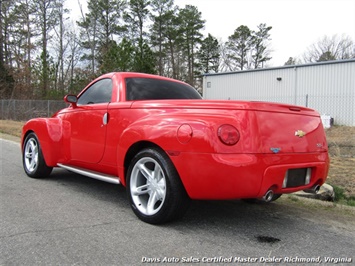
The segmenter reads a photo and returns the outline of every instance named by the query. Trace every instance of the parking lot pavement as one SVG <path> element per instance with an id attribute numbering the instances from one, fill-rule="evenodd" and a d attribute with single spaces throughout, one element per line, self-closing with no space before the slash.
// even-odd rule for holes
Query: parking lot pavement
<path id="1" fill-rule="evenodd" d="M 312 260 L 316 264 L 318 258 L 323 264 L 330 259 L 350 259 L 355 249 L 355 225 L 350 218 L 342 223 L 342 218 L 322 208 L 307 211 L 307 206 L 303 213 L 284 200 L 269 204 L 251 204 L 241 201 L 193 201 L 185 217 L 181 220 L 173 223 L 157 226 L 144 223 L 137 219 L 131 210 L 123 187 L 94 180 L 56 168 L 49 179 L 32 179 L 27 177 L 22 168 L 19 143 L 0 140 L 1 173 L 0 182 L 0 240 L 0 265 L 135 265 L 148 263 L 157 264 L 189 264 L 218 265 L 242 262 L 255 264 L 272 263 L 293 263 L 298 259 Z"/>

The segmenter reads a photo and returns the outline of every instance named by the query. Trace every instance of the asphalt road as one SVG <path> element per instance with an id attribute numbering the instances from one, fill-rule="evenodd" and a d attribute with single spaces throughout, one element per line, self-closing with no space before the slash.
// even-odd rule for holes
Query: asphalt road
<path id="1" fill-rule="evenodd" d="M 346 211 L 343 217 L 324 207 L 307 209 L 304 203 L 299 208 L 289 200 L 281 199 L 273 204 L 252 204 L 241 201 L 194 201 L 183 220 L 160 226 L 155 226 L 144 223 L 137 219 L 131 210 L 123 187 L 94 180 L 56 168 L 50 178 L 38 180 L 26 177 L 22 167 L 19 143 L 0 139 L 0 205 L 0 265 L 139 265 L 154 261 L 161 265 L 196 265 L 235 265 L 250 261 L 242 265 L 260 265 L 268 261 L 267 265 L 310 265 L 318 263 L 305 263 L 311 259 L 323 265 L 331 265 L 339 259 L 353 261 L 344 265 L 354 264 L 355 236 L 355 222 Z M 325 262 L 330 258 L 334 262 Z"/>

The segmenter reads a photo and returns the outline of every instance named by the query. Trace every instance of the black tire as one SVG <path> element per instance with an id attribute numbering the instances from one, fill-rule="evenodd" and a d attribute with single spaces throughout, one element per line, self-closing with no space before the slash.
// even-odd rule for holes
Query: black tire
<path id="1" fill-rule="evenodd" d="M 152 224 L 162 224 L 182 217 L 185 213 L 188 207 L 189 199 L 178 174 L 174 166 L 169 158 L 164 152 L 157 148 L 146 148 L 136 154 L 128 168 L 126 184 L 129 201 L 132 209 L 136 216 L 143 221 Z"/>
<path id="2" fill-rule="evenodd" d="M 22 151 L 23 151 L 22 157 L 23 163 L 23 167 L 26 173 L 29 177 L 36 178 L 44 178 L 49 176 L 52 170 L 52 167 L 48 167 L 45 162 L 42 152 L 41 147 L 36 134 L 32 132 L 32 133 L 28 134 L 24 142 Z"/>

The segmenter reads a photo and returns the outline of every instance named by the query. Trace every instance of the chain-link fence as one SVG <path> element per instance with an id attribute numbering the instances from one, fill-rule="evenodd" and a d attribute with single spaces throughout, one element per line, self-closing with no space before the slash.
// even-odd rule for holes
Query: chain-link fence
<path id="1" fill-rule="evenodd" d="M 42 100 L 0 100 L 0 119 L 5 120 L 25 121 L 32 118 L 41 117 L 49 117 L 59 110 L 64 108 L 68 105 L 64 101 Z"/>

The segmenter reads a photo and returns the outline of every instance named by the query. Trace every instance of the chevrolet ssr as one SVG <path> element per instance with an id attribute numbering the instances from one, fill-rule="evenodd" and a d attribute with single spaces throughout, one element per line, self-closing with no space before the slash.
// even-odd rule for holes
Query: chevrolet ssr
<path id="1" fill-rule="evenodd" d="M 22 156 L 24 169 L 27 175 L 34 178 L 42 178 L 50 175 L 53 167 L 60 167 L 93 178 L 125 186 L 132 209 L 138 218 L 148 223 L 159 224 L 182 217 L 186 210 L 190 199 L 210 199 L 214 200 L 237 199 L 262 199 L 267 202 L 275 200 L 285 193 L 291 193 L 301 190 L 316 192 L 326 179 L 329 165 L 328 148 L 324 131 L 319 114 L 311 109 L 294 105 L 260 102 L 226 101 L 203 100 L 196 90 L 183 82 L 158 76 L 138 73 L 117 73 L 104 74 L 92 82 L 77 95 L 67 95 L 64 99 L 70 106 L 59 111 L 50 118 L 38 118 L 30 120 L 24 125 L 22 135 Z"/>

